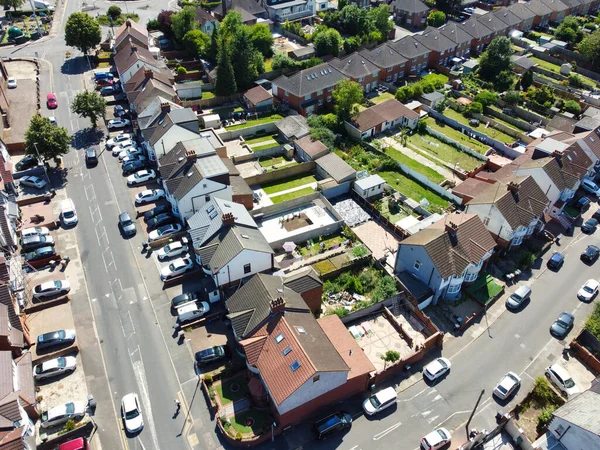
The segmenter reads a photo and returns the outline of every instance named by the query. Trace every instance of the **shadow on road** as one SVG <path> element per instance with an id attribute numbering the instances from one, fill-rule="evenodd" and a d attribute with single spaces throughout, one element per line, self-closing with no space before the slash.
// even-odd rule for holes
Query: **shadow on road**
<path id="1" fill-rule="evenodd" d="M 79 130 L 72 135 L 72 141 L 71 143 L 72 147 L 78 150 L 87 148 L 93 145 L 98 145 L 104 136 L 103 130 L 99 128 L 91 128 L 89 127 L 82 130 Z"/>
<path id="2" fill-rule="evenodd" d="M 73 57 L 66 60 L 61 67 L 61 73 L 65 74 L 72 75 L 82 74 L 89 70 L 89 65 L 87 60 L 82 54 L 81 56 Z"/>

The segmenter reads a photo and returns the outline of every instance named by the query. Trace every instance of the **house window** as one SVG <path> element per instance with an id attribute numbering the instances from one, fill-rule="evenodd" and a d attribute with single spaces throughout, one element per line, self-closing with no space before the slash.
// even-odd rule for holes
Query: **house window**
<path id="1" fill-rule="evenodd" d="M 318 100 L 318 105 L 321 106 L 323 105 L 323 100 L 321 99 Z"/>
<path id="2" fill-rule="evenodd" d="M 300 365 L 299 361 L 295 360 L 290 366 L 291 371 L 294 372 L 298 369 L 300 368 L 301 364 Z"/>
<path id="3" fill-rule="evenodd" d="M 285 348 L 282 352 L 283 356 L 285 356 L 289 354 L 292 350 L 293 349 L 289 346 Z"/>
<path id="4" fill-rule="evenodd" d="M 288 92 L 284 90 L 283 89 L 283 94 L 286 98 L 288 96 Z"/>
<path id="5" fill-rule="evenodd" d="M 364 82 L 364 77 L 360 77 L 358 80 L 359 84 L 360 83 Z"/>
<path id="6" fill-rule="evenodd" d="M 249 263 L 244 265 L 244 274 L 247 274 L 251 272 L 251 264 Z"/>
<path id="7" fill-rule="evenodd" d="M 332 96 L 328 96 L 327 98 L 327 102 L 331 102 L 332 100 Z"/>
<path id="8" fill-rule="evenodd" d="M 486 225 L 486 228 L 489 224 L 490 220 L 490 218 L 486 216 L 487 217 L 484 217 L 482 221 L 485 227 Z"/>
<path id="9" fill-rule="evenodd" d="M 378 72 L 376 72 L 372 74 L 372 77 L 377 78 L 378 76 Z"/>
<path id="10" fill-rule="evenodd" d="M 393 68 L 394 67 L 389 67 L 388 69 L 387 67 L 387 72 L 392 72 Z"/>
<path id="11" fill-rule="evenodd" d="M 455 294 L 459 292 L 461 288 L 461 284 L 460 283 L 456 283 L 458 284 L 450 285 L 448 289 L 448 294 Z"/>
<path id="12" fill-rule="evenodd" d="M 275 342 L 278 344 L 279 343 L 284 339 L 284 335 L 281 333 L 279 333 L 275 338 Z"/>
<path id="13" fill-rule="evenodd" d="M 317 96 L 318 94 L 319 96 L 323 94 L 323 90 L 318 90 L 317 92 Z"/>
<path id="14" fill-rule="evenodd" d="M 535 226 L 536 225 L 532 225 L 528 227 L 527 231 L 527 235 L 529 235 L 533 234 Z"/>
<path id="15" fill-rule="evenodd" d="M 332 92 L 334 88 L 333 85 L 331 88 L 330 86 L 327 90 L 328 92 Z"/>
<path id="16" fill-rule="evenodd" d="M 391 76 L 387 76 L 386 78 L 386 82 L 390 82 L 392 77 Z"/>
<path id="17" fill-rule="evenodd" d="M 320 375 L 317 375 L 313 377 L 313 382 L 315 382 L 319 381 L 320 377 Z"/>
<path id="18" fill-rule="evenodd" d="M 415 270 L 419 271 L 422 264 L 419 260 L 415 261 L 414 266 Z"/>
<path id="19" fill-rule="evenodd" d="M 474 273 L 467 273 L 463 280 L 466 282 L 471 282 L 476 280 L 477 278 L 478 273 L 476 272 L 472 272 Z"/>
<path id="20" fill-rule="evenodd" d="M 308 95 L 305 95 L 304 99 L 306 100 L 310 100 L 311 98 L 311 94 L 306 94 Z"/>
<path id="21" fill-rule="evenodd" d="M 512 245 L 515 246 L 521 245 L 521 244 L 523 240 L 523 235 L 518 235 L 520 236 L 515 237 L 512 242 Z"/>
<path id="22" fill-rule="evenodd" d="M 415 58 L 414 58 L 412 59 L 412 63 L 414 63 L 418 60 Z"/>

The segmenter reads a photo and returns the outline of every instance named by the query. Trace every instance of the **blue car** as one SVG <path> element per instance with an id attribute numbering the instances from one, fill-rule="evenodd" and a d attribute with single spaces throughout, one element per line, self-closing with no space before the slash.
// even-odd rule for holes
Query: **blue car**
<path id="1" fill-rule="evenodd" d="M 555 270 L 558 270 L 563 265 L 564 261 L 564 256 L 563 254 L 559 252 L 555 252 L 551 257 L 548 262 L 547 264 L 548 268 Z"/>

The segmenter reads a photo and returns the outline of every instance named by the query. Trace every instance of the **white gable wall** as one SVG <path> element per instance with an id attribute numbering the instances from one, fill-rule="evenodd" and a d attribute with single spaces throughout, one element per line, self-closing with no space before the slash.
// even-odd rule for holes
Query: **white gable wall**
<path id="1" fill-rule="evenodd" d="M 213 280 L 217 286 L 221 286 L 241 280 L 243 278 L 250 277 L 257 273 L 263 272 L 272 268 L 272 254 L 245 249 L 236 256 L 217 273 L 213 275 Z M 249 273 L 244 273 L 244 266 L 249 263 L 251 269 Z"/>

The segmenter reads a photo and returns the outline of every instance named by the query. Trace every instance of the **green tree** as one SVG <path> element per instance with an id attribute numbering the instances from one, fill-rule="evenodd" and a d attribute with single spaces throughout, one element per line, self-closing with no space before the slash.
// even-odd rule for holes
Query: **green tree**
<path id="1" fill-rule="evenodd" d="M 440 11 L 432 11 L 428 16 L 427 21 L 428 25 L 434 27 L 439 27 L 445 23 L 446 21 L 446 15 L 444 12 Z"/>
<path id="2" fill-rule="evenodd" d="M 573 44 L 580 42 L 583 38 L 584 34 L 576 17 L 572 16 L 567 16 L 559 26 L 557 27 L 554 35 L 557 39 Z"/>
<path id="3" fill-rule="evenodd" d="M 517 105 L 519 102 L 521 98 L 520 93 L 516 91 L 509 91 L 504 95 L 503 100 L 510 105 Z"/>
<path id="4" fill-rule="evenodd" d="M 443 113 L 448 106 L 448 101 L 445 97 L 438 102 L 437 103 L 434 108 L 437 112 L 442 113 Z"/>
<path id="5" fill-rule="evenodd" d="M 408 85 L 404 86 L 403 86 L 398 89 L 395 95 L 395 99 L 401 102 L 405 102 L 413 98 L 414 98 L 414 90 L 412 86 Z"/>
<path id="6" fill-rule="evenodd" d="M 122 12 L 121 8 L 115 5 L 113 5 L 109 7 L 107 11 L 108 16 L 112 18 L 114 20 L 118 18 L 122 13 Z"/>
<path id="7" fill-rule="evenodd" d="M 382 4 L 374 8 L 369 9 L 367 13 L 367 19 L 372 23 L 371 27 L 380 32 L 386 41 L 390 32 L 394 27 L 393 22 L 389 19 L 392 14 L 390 10 L 390 6 L 386 4 Z"/>
<path id="8" fill-rule="evenodd" d="M 272 69 L 275 70 L 291 68 L 295 69 L 299 66 L 298 62 L 294 60 L 285 53 L 281 52 L 277 52 L 274 56 L 272 62 Z"/>
<path id="9" fill-rule="evenodd" d="M 237 90 L 237 86 L 234 71 L 228 49 L 227 45 L 222 45 L 219 54 L 219 59 L 217 69 L 217 78 L 215 86 L 215 94 L 218 96 L 228 96 L 234 94 Z"/>
<path id="10" fill-rule="evenodd" d="M 106 100 L 95 91 L 88 91 L 86 90 L 76 95 L 71 105 L 71 111 L 81 117 L 87 118 L 91 120 L 94 129 L 97 125 L 98 118 L 105 117 L 106 107 Z"/>
<path id="11" fill-rule="evenodd" d="M 182 40 L 182 44 L 188 53 L 189 52 L 192 56 L 196 57 L 199 55 L 205 56 L 210 46 L 211 41 L 209 37 L 204 33 L 200 30 L 190 30 L 183 36 Z"/>
<path id="12" fill-rule="evenodd" d="M 526 91 L 530 88 L 529 87 L 533 85 L 533 71 L 529 70 L 525 72 L 524 72 L 522 76 L 521 77 L 521 86 L 522 90 Z"/>
<path id="13" fill-rule="evenodd" d="M 243 26 L 243 22 L 241 13 L 237 11 L 229 10 L 220 25 L 221 27 L 221 34 L 224 39 L 228 40 L 236 36 L 239 31 Z"/>
<path id="14" fill-rule="evenodd" d="M 483 106 L 480 102 L 474 101 L 465 107 L 464 114 L 467 116 L 471 116 L 474 114 L 482 114 L 483 112 Z"/>
<path id="15" fill-rule="evenodd" d="M 36 146 L 41 158 L 44 162 L 52 159 L 58 163 L 60 156 L 69 152 L 71 140 L 65 128 L 52 125 L 49 119 L 36 114 L 31 119 L 29 127 L 25 134 L 25 154 L 37 155 Z"/>
<path id="16" fill-rule="evenodd" d="M 344 40 L 343 47 L 346 53 L 349 54 L 355 52 L 359 49 L 361 44 L 361 40 L 360 37 L 356 36 L 350 36 Z"/>
<path id="17" fill-rule="evenodd" d="M 442 11 L 448 14 L 456 13 L 462 5 L 461 0 L 435 0 L 435 5 L 437 9 Z"/>
<path id="18" fill-rule="evenodd" d="M 514 86 L 514 78 L 512 70 L 503 70 L 497 75 L 493 82 L 494 88 L 498 91 L 502 92 L 507 90 Z"/>
<path id="19" fill-rule="evenodd" d="M 498 99 L 498 94 L 495 92 L 487 90 L 481 90 L 475 97 L 475 101 L 481 103 L 483 107 L 487 107 L 496 104 L 496 103 Z"/>
<path id="20" fill-rule="evenodd" d="M 256 24 L 250 28 L 250 40 L 255 49 L 257 50 L 266 58 L 267 58 L 273 55 L 272 47 L 274 43 L 274 39 L 268 26 L 264 24 Z"/>
<path id="21" fill-rule="evenodd" d="M 339 83 L 332 93 L 335 104 L 335 112 L 341 124 L 345 120 L 347 120 L 358 113 L 357 105 L 363 100 L 363 90 L 361 85 L 348 79 L 344 79 Z"/>
<path id="22" fill-rule="evenodd" d="M 348 5 L 342 10 L 340 12 L 340 17 L 341 25 L 349 35 L 357 35 L 361 36 L 368 33 L 372 29 L 373 25 L 371 21 L 368 20 L 368 13 L 366 9 L 359 7 L 354 3 Z"/>
<path id="23" fill-rule="evenodd" d="M 348 4 L 348 0 L 339 0 L 338 3 L 338 10 L 343 10 Z"/>
<path id="24" fill-rule="evenodd" d="M 593 67 L 597 69 L 600 65 L 600 30 L 597 30 L 584 38 L 578 45 L 578 49 L 581 54 L 592 63 Z"/>
<path id="25" fill-rule="evenodd" d="M 249 88 L 258 77 L 259 72 L 259 68 L 256 63 L 257 61 L 255 54 L 258 53 L 262 59 L 262 55 L 254 49 L 249 39 L 247 28 L 241 28 L 231 42 L 232 53 L 231 56 L 231 62 L 233 66 L 236 82 L 238 89 L 243 90 Z"/>
<path id="26" fill-rule="evenodd" d="M 387 363 L 394 363 L 400 359 L 400 353 L 394 350 L 387 350 L 381 357 L 385 364 L 384 365 L 384 370 L 387 365 Z"/>
<path id="27" fill-rule="evenodd" d="M 568 112 L 569 112 L 577 116 L 581 113 L 581 108 L 580 104 L 576 101 L 572 100 L 569 100 L 564 103 L 564 109 Z"/>
<path id="28" fill-rule="evenodd" d="M 25 0 L 0 0 L 0 5 L 1 5 L 6 8 L 11 8 L 15 11 L 22 6 Z"/>
<path id="29" fill-rule="evenodd" d="M 197 28 L 197 23 L 195 18 L 196 14 L 195 7 L 187 6 L 175 14 L 171 18 L 171 29 L 175 40 L 181 43 L 184 37 L 188 32 Z"/>
<path id="30" fill-rule="evenodd" d="M 219 55 L 218 56 L 220 44 L 220 27 L 216 27 L 213 31 L 210 38 L 210 44 L 206 56 L 210 62 L 217 62 Z"/>
<path id="31" fill-rule="evenodd" d="M 333 29 L 329 29 L 325 31 L 318 34 L 314 39 L 314 44 L 315 50 L 318 56 L 322 56 L 330 54 L 334 56 L 338 56 L 342 43 L 342 39 L 340 34 L 337 30 Z"/>
<path id="32" fill-rule="evenodd" d="M 532 86 L 528 89 L 527 94 L 528 98 L 534 102 L 546 108 L 550 108 L 554 103 L 556 99 L 553 89 L 545 85 L 543 85 L 538 88 Z"/>
<path id="33" fill-rule="evenodd" d="M 512 54 L 511 42 L 505 37 L 497 37 L 489 45 L 486 51 L 482 53 L 479 62 L 478 73 L 481 78 L 487 81 L 493 82 L 500 72 L 512 69 L 512 63 L 510 58 Z"/>
<path id="34" fill-rule="evenodd" d="M 78 12 L 70 14 L 65 26 L 65 40 L 67 45 L 79 49 L 82 53 L 86 54 L 92 49 L 99 45 L 102 37 L 100 26 L 96 20 L 86 13 Z"/>

